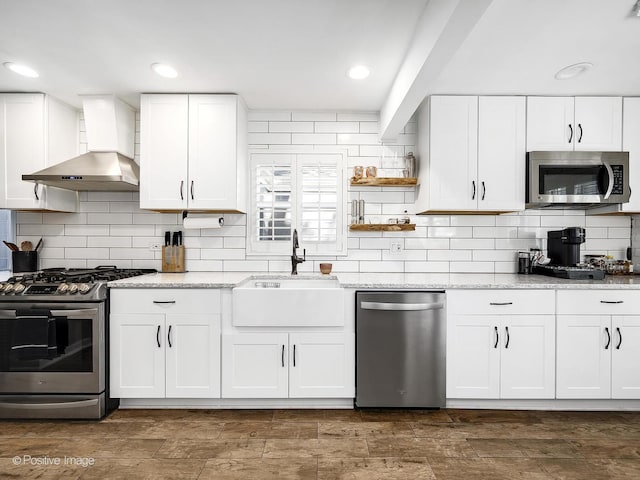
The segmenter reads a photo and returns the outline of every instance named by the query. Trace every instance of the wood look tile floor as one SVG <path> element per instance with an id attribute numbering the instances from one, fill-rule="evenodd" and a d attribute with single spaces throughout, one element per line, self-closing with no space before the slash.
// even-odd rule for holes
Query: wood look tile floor
<path id="1" fill-rule="evenodd" d="M 0 421 L 0 479 L 235 479 L 404 479 L 511 479 L 640 479 L 640 412 L 557 412 L 466 410 L 120 410 L 99 422 L 69 421 Z M 88 466 L 65 464 L 65 458 L 93 459 L 96 464 Z M 60 466 L 50 463 L 60 458 Z"/>

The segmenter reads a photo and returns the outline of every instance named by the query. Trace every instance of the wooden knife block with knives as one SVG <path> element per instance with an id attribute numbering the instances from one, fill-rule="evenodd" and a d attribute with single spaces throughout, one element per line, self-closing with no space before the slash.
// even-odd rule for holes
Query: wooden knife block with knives
<path id="1" fill-rule="evenodd" d="M 169 273 L 174 273 L 185 272 L 185 249 L 182 243 L 182 232 L 173 232 L 173 236 L 168 230 L 165 234 L 165 243 L 162 249 L 162 272 Z"/>

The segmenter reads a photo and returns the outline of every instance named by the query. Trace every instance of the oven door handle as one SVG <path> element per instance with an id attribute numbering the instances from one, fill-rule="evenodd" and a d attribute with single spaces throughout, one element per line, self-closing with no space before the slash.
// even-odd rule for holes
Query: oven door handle
<path id="1" fill-rule="evenodd" d="M 83 316 L 92 315 L 96 315 L 99 309 L 95 308 L 90 308 L 88 309 L 74 309 L 54 310 L 50 310 L 52 316 L 76 317 Z"/>
<path id="2" fill-rule="evenodd" d="M 16 310 L 13 310 L 3 309 L 1 310 L 0 311 L 0 318 L 9 319 L 15 319 L 17 315 L 17 314 Z"/>
<path id="3" fill-rule="evenodd" d="M 606 192 L 603 198 L 605 199 L 605 200 L 609 198 L 612 192 L 614 184 L 614 176 L 613 171 L 611 166 L 608 162 L 604 161 L 602 162 L 607 172 L 608 178 L 608 184 Z"/>
<path id="4" fill-rule="evenodd" d="M 87 399 L 89 400 L 71 401 L 48 403 L 26 403 L 4 402 L 0 401 L 0 407 L 7 407 L 25 410 L 32 410 L 44 408 L 57 409 L 61 409 L 74 407 L 86 407 L 98 405 L 99 399 Z"/>

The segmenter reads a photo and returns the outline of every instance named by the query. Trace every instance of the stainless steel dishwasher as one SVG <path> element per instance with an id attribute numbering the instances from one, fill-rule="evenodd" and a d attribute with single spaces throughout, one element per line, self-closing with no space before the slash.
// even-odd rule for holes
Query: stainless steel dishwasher
<path id="1" fill-rule="evenodd" d="M 445 406 L 445 340 L 446 334 L 445 293 L 432 291 L 356 291 L 356 407 L 411 407 L 436 408 Z"/>

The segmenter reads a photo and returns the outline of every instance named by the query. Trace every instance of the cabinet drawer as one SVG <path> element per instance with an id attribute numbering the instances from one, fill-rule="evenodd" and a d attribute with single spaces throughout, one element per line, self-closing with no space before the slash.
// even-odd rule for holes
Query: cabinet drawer
<path id="1" fill-rule="evenodd" d="M 447 314 L 495 315 L 504 314 L 555 314 L 555 292 L 551 290 L 524 290 L 492 289 L 490 290 L 447 290 Z"/>
<path id="2" fill-rule="evenodd" d="M 606 315 L 611 314 L 637 314 L 640 310 L 640 292 L 632 290 L 568 290 L 566 291 L 558 291 L 557 304 L 558 314 L 602 314 Z"/>
<path id="3" fill-rule="evenodd" d="M 110 289 L 110 313 L 187 313 L 221 313 L 221 295 L 219 289 Z"/>

